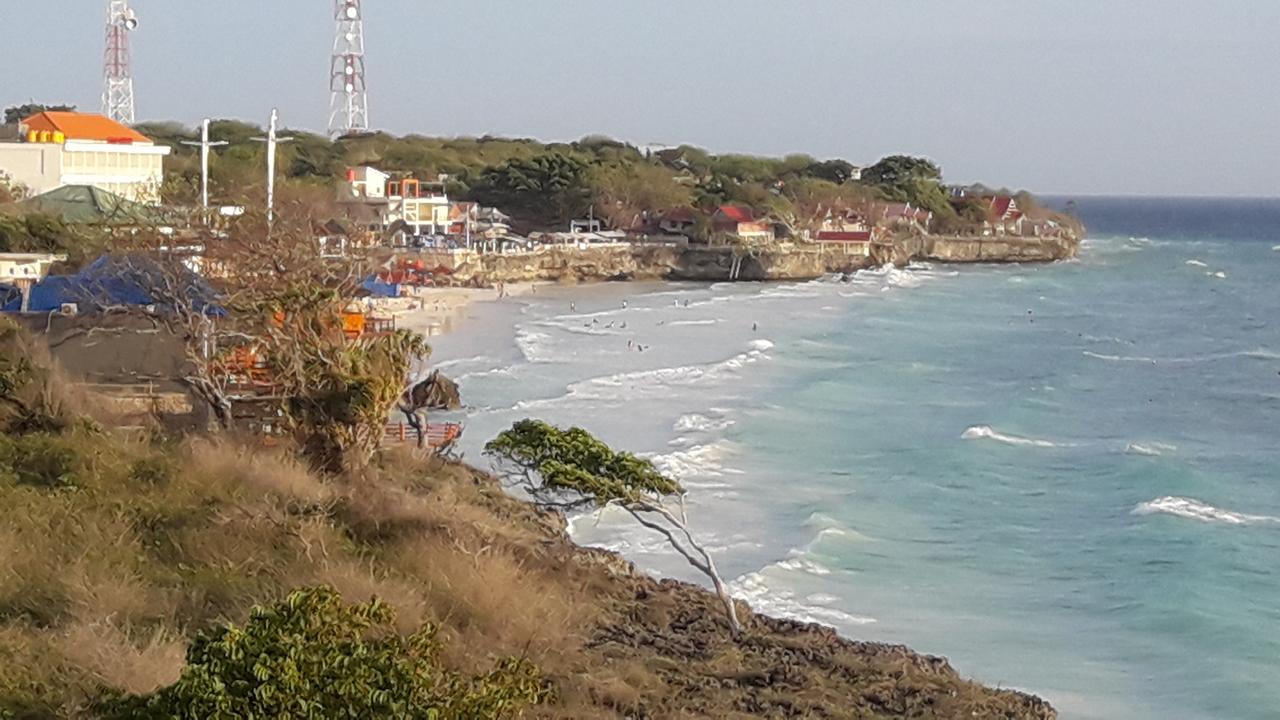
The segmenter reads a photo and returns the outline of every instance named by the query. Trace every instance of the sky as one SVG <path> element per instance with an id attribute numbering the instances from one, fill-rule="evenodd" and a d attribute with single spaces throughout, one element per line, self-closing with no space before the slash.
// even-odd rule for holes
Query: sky
<path id="1" fill-rule="evenodd" d="M 1273 0 L 591 0 L 364 0 L 372 126 L 392 132 L 450 136 L 505 135 L 563 141 L 601 133 L 640 145 L 692 143 L 715 151 L 779 155 L 798 152 L 865 165 L 895 152 L 929 156 L 942 166 L 947 179 L 1066 194 L 1280 196 L 1280 3 Z M 332 0 L 132 0 L 141 25 L 132 36 L 138 120 L 177 120 L 194 125 L 201 117 L 234 117 L 264 123 L 274 105 L 287 126 L 323 131 L 328 121 L 328 67 L 334 29 Z M 0 104 L 69 102 L 94 111 L 100 106 L 105 0 L 0 0 L 0 40 L 11 63 L 0 77 Z"/>

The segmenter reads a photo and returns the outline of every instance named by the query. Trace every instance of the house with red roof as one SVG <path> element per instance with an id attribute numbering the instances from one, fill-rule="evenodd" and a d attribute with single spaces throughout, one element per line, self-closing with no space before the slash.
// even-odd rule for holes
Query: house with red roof
<path id="1" fill-rule="evenodd" d="M 99 114 L 47 111 L 25 118 L 17 125 L 17 142 L 0 142 L 0 170 L 36 195 L 67 186 L 91 186 L 135 202 L 158 202 L 163 176 L 163 160 L 171 152 L 169 147 L 156 145 L 152 140 L 130 128 Z"/>
<path id="2" fill-rule="evenodd" d="M 1016 199 L 1006 195 L 996 195 L 989 198 L 984 229 L 984 235 L 1003 235 L 1010 234 L 1019 235 L 1023 234 L 1023 228 L 1024 214 L 1019 207 Z"/>
<path id="3" fill-rule="evenodd" d="M 773 242 L 776 238 L 773 222 L 766 219 L 757 218 L 751 209 L 733 205 L 722 205 L 715 210 L 710 219 L 712 242 L 734 239 L 758 242 Z"/>

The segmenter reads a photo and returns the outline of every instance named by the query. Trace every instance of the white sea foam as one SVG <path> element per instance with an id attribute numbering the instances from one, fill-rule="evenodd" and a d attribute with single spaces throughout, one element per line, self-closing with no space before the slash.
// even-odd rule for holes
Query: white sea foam
<path id="1" fill-rule="evenodd" d="M 1173 452 L 1177 450 L 1176 446 L 1169 444 L 1157 442 L 1150 442 L 1146 443 L 1131 443 L 1126 446 L 1126 453 L 1147 456 L 1161 456 L 1166 452 Z"/>
<path id="2" fill-rule="evenodd" d="M 1046 440 L 1025 437 L 1001 433 L 989 426 L 980 425 L 967 428 L 961 435 L 961 439 L 970 440 L 988 439 L 1010 445 L 1047 448 L 1064 447 L 1064 445 Z"/>
<path id="3" fill-rule="evenodd" d="M 1226 273 L 1221 271 L 1215 272 L 1206 272 L 1206 275 L 1218 279 L 1224 279 L 1227 277 Z"/>
<path id="4" fill-rule="evenodd" d="M 1207 264 L 1199 260 L 1192 259 L 1185 261 L 1185 264 L 1189 266 L 1202 267 L 1207 267 Z"/>
<path id="5" fill-rule="evenodd" d="M 733 420 L 721 417 L 711 417 L 698 413 L 689 413 L 678 418 L 673 427 L 674 431 L 678 433 L 703 432 L 712 432 L 726 429 L 734 424 Z"/>
<path id="6" fill-rule="evenodd" d="M 669 396 L 672 388 L 693 385 L 726 377 L 746 366 L 769 358 L 765 351 L 773 347 L 773 342 L 763 339 L 750 341 L 747 350 L 723 361 L 701 365 L 689 365 L 619 373 L 585 379 L 569 385 L 567 393 L 561 397 L 535 401 L 536 406 L 554 404 L 564 400 L 583 401 L 612 401 L 616 402 L 644 397 Z M 546 357 L 545 349 L 535 343 L 529 343 L 536 356 Z M 527 403 L 518 403 L 512 409 L 523 410 L 535 406 Z"/>
<path id="7" fill-rule="evenodd" d="M 1164 496 L 1142 503 L 1135 507 L 1131 514 L 1137 515 L 1166 514 L 1206 522 L 1215 522 L 1236 525 L 1244 525 L 1264 523 L 1280 523 L 1280 518 L 1266 515 L 1254 515 L 1221 509 L 1193 498 L 1170 496 Z"/>
<path id="8" fill-rule="evenodd" d="M 456 382 L 461 382 L 470 379 L 482 377 L 505 376 L 512 376 L 512 367 L 496 367 L 490 369 L 465 373 L 455 378 Z"/>
<path id="9" fill-rule="evenodd" d="M 698 445 L 666 454 L 658 454 L 649 456 L 655 467 L 664 474 L 683 482 L 693 478 L 712 478 L 721 477 L 733 469 L 725 467 L 725 460 L 734 453 L 733 445 L 727 441 L 722 440 L 713 443 Z M 717 487 L 730 487 L 727 485 L 717 485 Z"/>
<path id="10" fill-rule="evenodd" d="M 714 325 L 720 323 L 721 321 L 717 319 L 704 319 L 700 320 L 680 320 L 672 321 L 667 323 L 668 326 L 701 326 Z"/>
<path id="11" fill-rule="evenodd" d="M 526 360 L 531 363 L 549 362 L 551 357 L 550 348 L 552 339 L 548 334 L 523 328 L 519 328 L 516 333 L 516 342 L 517 346 Z"/>
<path id="12" fill-rule="evenodd" d="M 1218 361 L 1236 358 L 1247 358 L 1261 360 L 1271 360 L 1280 359 L 1280 354 L 1270 350 L 1260 348 L 1255 350 L 1218 353 L 1200 356 L 1157 358 L 1146 356 L 1123 356 L 1097 353 L 1090 351 L 1081 351 L 1084 356 L 1106 361 L 1151 364 L 1186 364 Z"/>
<path id="13" fill-rule="evenodd" d="M 1272 247 L 1272 250 L 1275 251 L 1280 252 L 1280 245 L 1276 245 Z"/>
<path id="14" fill-rule="evenodd" d="M 848 627 L 877 622 L 874 618 L 859 616 L 827 606 L 839 602 L 840 598 L 827 593 L 811 593 L 802 598 L 797 593 L 782 586 L 785 579 L 775 576 L 789 572 L 807 572 L 783 565 L 789 561 L 783 561 L 754 572 L 742 575 L 730 583 L 731 594 L 748 602 L 757 612 L 801 621 Z"/>

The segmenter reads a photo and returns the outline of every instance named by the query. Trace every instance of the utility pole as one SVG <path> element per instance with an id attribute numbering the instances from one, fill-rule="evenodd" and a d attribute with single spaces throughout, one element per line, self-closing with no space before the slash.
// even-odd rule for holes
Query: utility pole
<path id="1" fill-rule="evenodd" d="M 274 222 L 274 199 L 276 152 L 278 143 L 285 142 L 290 142 L 293 138 L 278 138 L 277 134 L 278 126 L 278 110 L 273 107 L 270 118 L 267 137 L 253 139 L 267 144 L 267 187 L 266 208 L 268 227 Z"/>
<path id="2" fill-rule="evenodd" d="M 331 105 L 328 129 L 331 135 L 338 136 L 366 131 L 369 127 L 365 65 L 362 0 L 335 0 L 336 32 L 331 59 L 330 76 Z"/>
<path id="3" fill-rule="evenodd" d="M 128 0 L 110 0 L 108 7 L 108 19 L 106 27 L 106 48 L 104 57 L 102 110 L 104 115 L 124 125 L 134 125 L 135 113 L 129 34 L 138 27 L 137 16 L 129 6 Z"/>
<path id="4" fill-rule="evenodd" d="M 210 120 L 207 118 L 202 121 L 201 142 L 183 141 L 182 145 L 193 146 L 199 146 L 201 150 L 202 205 L 206 222 L 208 221 L 209 199 L 209 160 L 210 148 L 216 146 L 225 146 L 229 143 L 225 141 L 210 142 L 209 137 Z"/>

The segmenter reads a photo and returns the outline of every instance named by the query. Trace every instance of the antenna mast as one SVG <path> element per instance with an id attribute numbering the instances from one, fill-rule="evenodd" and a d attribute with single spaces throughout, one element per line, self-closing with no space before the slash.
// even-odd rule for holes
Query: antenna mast
<path id="1" fill-rule="evenodd" d="M 104 69 L 103 114 L 121 124 L 132 125 L 135 121 L 135 109 L 129 40 L 129 34 L 138 27 L 137 17 L 126 0 L 110 0 L 106 30 L 106 48 L 104 58 Z"/>
<path id="2" fill-rule="evenodd" d="M 328 129 L 332 135 L 341 135 L 365 131 L 369 128 L 365 68 L 362 0 L 335 0 L 336 33 L 330 71 L 331 112 Z"/>

